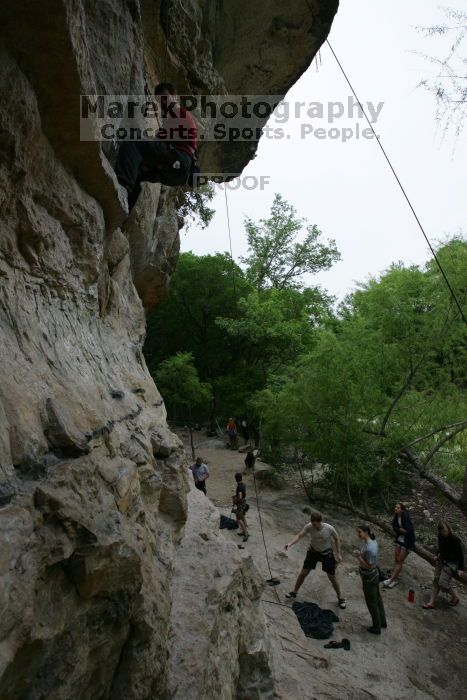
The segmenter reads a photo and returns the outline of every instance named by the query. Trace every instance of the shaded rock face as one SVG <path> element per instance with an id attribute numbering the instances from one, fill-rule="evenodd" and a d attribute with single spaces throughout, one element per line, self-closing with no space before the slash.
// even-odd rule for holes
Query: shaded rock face
<path id="1" fill-rule="evenodd" d="M 79 140 L 79 94 L 142 94 L 145 78 L 151 85 L 167 76 L 185 91 L 213 93 L 227 91 L 284 93 L 308 65 L 328 32 L 338 2 L 307 0 L 257 2 L 254 12 L 246 1 L 158 0 L 4 0 L 0 9 L 0 495 L 0 696 L 2 700 L 164 698 L 174 691 L 173 658 L 182 659 L 183 649 L 170 643 L 173 628 L 182 640 L 181 618 L 174 617 L 185 582 L 176 563 L 186 547 L 180 539 L 187 514 L 188 473 L 181 444 L 167 429 L 164 404 L 148 372 L 141 350 L 145 331 L 145 310 L 165 298 L 179 248 L 178 192 L 147 183 L 131 217 L 125 221 L 125 199 L 116 181 L 108 150 Z M 261 642 L 262 627 L 256 604 L 259 586 L 252 564 L 238 557 L 229 559 L 228 574 L 214 604 L 203 599 L 209 611 L 205 629 L 222 656 L 233 656 L 213 682 L 205 680 L 194 697 L 254 697 L 269 694 L 267 652 Z M 241 170 L 253 154 L 249 144 L 207 146 L 201 157 L 209 168 Z M 212 568 L 200 568 L 200 587 L 216 591 Z M 237 627 L 232 645 L 219 632 L 234 620 Z M 216 538 L 218 561 L 231 556 Z M 188 612 L 182 616 L 188 627 L 196 623 Z M 202 606 L 192 614 L 202 616 Z"/>

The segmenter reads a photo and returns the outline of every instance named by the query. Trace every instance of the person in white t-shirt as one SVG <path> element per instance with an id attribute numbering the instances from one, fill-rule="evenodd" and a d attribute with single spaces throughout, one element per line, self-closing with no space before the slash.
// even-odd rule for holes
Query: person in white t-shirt
<path id="1" fill-rule="evenodd" d="M 296 598 L 298 592 L 309 573 L 316 568 L 319 561 L 322 565 L 322 569 L 326 574 L 337 595 L 339 607 L 344 610 L 346 606 L 345 600 L 342 596 L 339 584 L 336 577 L 336 565 L 342 561 L 340 542 L 338 534 L 333 526 L 322 521 L 322 515 L 316 512 L 311 514 L 311 522 L 307 525 L 284 546 L 285 552 L 305 536 L 310 536 L 310 545 L 302 569 L 297 578 L 294 589 L 290 593 L 286 594 L 286 598 Z"/>

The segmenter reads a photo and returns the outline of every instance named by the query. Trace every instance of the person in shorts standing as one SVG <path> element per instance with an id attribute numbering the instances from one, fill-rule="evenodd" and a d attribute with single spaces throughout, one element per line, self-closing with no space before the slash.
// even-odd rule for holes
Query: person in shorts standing
<path id="1" fill-rule="evenodd" d="M 438 525 L 438 554 L 432 591 L 429 601 L 421 606 L 426 610 L 433 609 L 440 590 L 450 596 L 449 606 L 455 607 L 459 602 L 459 598 L 454 591 L 452 587 L 452 579 L 455 574 L 458 574 L 464 570 L 464 555 L 461 540 L 453 533 L 449 524 L 442 520 Z"/>
<path id="2" fill-rule="evenodd" d="M 395 511 L 392 526 L 395 535 L 394 566 L 390 577 L 383 582 L 383 586 L 390 589 L 394 588 L 398 583 L 398 578 L 401 572 L 405 560 L 411 551 L 413 551 L 415 543 L 415 534 L 413 525 L 409 513 L 403 504 L 399 502 L 395 507 Z"/>
<path id="3" fill-rule="evenodd" d="M 240 531 L 238 534 L 243 537 L 243 541 L 246 542 L 249 538 L 249 534 L 246 519 L 246 512 L 247 508 L 246 497 L 246 486 L 243 480 L 243 475 L 238 471 L 235 475 L 236 485 L 236 491 L 233 497 L 233 502 L 236 515 L 236 519 L 239 526 Z"/>
<path id="4" fill-rule="evenodd" d="M 316 568 L 317 564 L 321 563 L 323 570 L 326 574 L 337 595 L 339 607 L 345 610 L 346 604 L 341 592 L 336 576 L 336 565 L 342 561 L 340 542 L 338 535 L 334 527 L 327 523 L 323 522 L 321 513 L 311 513 L 310 522 L 296 535 L 283 547 L 287 551 L 305 536 L 310 536 L 310 545 L 302 569 L 297 578 L 294 589 L 290 593 L 286 594 L 286 598 L 296 598 L 298 592 L 309 573 Z"/>

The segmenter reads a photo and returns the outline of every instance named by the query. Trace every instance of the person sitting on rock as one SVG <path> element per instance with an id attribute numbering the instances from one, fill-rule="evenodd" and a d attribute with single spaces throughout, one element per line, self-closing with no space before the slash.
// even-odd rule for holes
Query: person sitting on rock
<path id="1" fill-rule="evenodd" d="M 421 606 L 427 610 L 433 609 L 440 590 L 449 594 L 450 598 L 449 605 L 453 607 L 459 604 L 459 598 L 455 593 L 452 587 L 452 579 L 455 574 L 460 574 L 464 569 L 464 557 L 462 545 L 460 538 L 453 534 L 451 527 L 447 522 L 441 521 L 438 525 L 438 552 L 432 591 L 429 601 Z"/>
<path id="2" fill-rule="evenodd" d="M 207 495 L 206 481 L 209 477 L 209 470 L 207 466 L 199 456 L 194 463 L 190 468 L 193 474 L 194 481 L 195 483 L 195 487 Z"/>
<path id="3" fill-rule="evenodd" d="M 162 125 L 155 139 L 138 141 L 134 140 L 126 140 L 121 143 L 116 164 L 116 172 L 119 183 L 127 190 L 129 210 L 133 208 L 141 191 L 140 183 L 144 181 L 157 182 L 170 186 L 177 186 L 186 184 L 192 169 L 193 159 L 196 155 L 197 139 L 197 126 L 190 113 L 178 104 L 177 90 L 173 84 L 165 82 L 157 85 L 153 93 L 160 98 Z"/>
<path id="4" fill-rule="evenodd" d="M 242 473 L 238 472 L 235 474 L 236 486 L 236 491 L 233 497 L 233 501 L 236 518 L 240 531 L 238 535 L 243 537 L 243 541 L 246 542 L 249 537 L 248 529 L 245 515 L 247 507 L 246 498 L 246 486 L 242 479 Z"/>
<path id="5" fill-rule="evenodd" d="M 399 502 L 395 507 L 395 514 L 393 519 L 392 526 L 395 536 L 394 567 L 389 578 L 383 582 L 383 586 L 390 589 L 394 588 L 398 583 L 398 578 L 403 567 L 405 560 L 411 551 L 413 551 L 415 542 L 415 534 L 413 525 L 409 513 L 403 504 Z"/>
<path id="6" fill-rule="evenodd" d="M 284 546 L 286 552 L 295 544 L 308 534 L 310 538 L 310 545 L 302 569 L 299 574 L 295 584 L 294 590 L 287 594 L 285 598 L 296 598 L 298 592 L 309 573 L 316 568 L 317 564 L 321 563 L 323 570 L 326 574 L 337 595 L 339 607 L 344 610 L 346 606 L 345 600 L 342 596 L 339 584 L 336 577 L 336 564 L 342 562 L 340 540 L 335 528 L 331 525 L 322 521 L 322 517 L 320 513 L 315 512 L 311 514 L 310 522 Z"/>

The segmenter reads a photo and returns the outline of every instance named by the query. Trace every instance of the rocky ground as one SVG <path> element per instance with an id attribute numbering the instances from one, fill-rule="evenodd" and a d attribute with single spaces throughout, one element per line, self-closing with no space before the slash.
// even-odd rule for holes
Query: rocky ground
<path id="1" fill-rule="evenodd" d="M 280 492 L 261 487 L 259 494 L 262 517 L 272 570 L 282 583 L 275 589 L 265 587 L 262 597 L 262 605 L 267 624 L 273 656 L 277 698 L 291 700 L 336 698 L 358 700 L 362 698 L 421 700 L 427 698 L 457 700 L 466 697 L 467 673 L 465 666 L 465 651 L 467 647 L 467 594 L 460 588 L 461 604 L 455 609 L 449 608 L 445 600 L 440 600 L 439 608 L 431 612 L 422 610 L 421 603 L 427 598 L 432 579 L 432 567 L 415 555 L 410 555 L 398 587 L 383 593 L 390 628 L 379 638 L 370 637 L 366 631 L 369 621 L 352 552 L 357 544 L 355 528 L 358 524 L 349 514 L 325 511 L 325 519 L 335 525 L 343 541 L 344 561 L 337 571 L 348 603 L 346 611 L 340 611 L 326 577 L 320 570 L 311 575 L 304 584 L 299 599 L 312 601 L 336 611 L 341 621 L 335 627 L 335 639 L 350 638 L 351 650 L 325 651 L 323 642 L 306 638 L 284 596 L 291 587 L 305 555 L 306 543 L 302 541 L 286 555 L 282 547 L 308 520 L 302 510 L 306 501 L 300 488 L 288 482 Z M 198 433 L 197 451 L 209 464 L 211 476 L 208 482 L 209 497 L 222 513 L 229 515 L 235 472 L 243 468 L 244 455 L 226 449 L 221 441 L 205 438 Z M 252 475 L 245 476 L 251 509 L 248 516 L 252 536 L 246 546 L 265 579 L 269 576 L 260 529 Z M 392 558 L 392 542 L 387 536 L 377 533 L 380 546 L 382 567 L 390 567 Z M 415 605 L 407 602 L 408 588 L 415 589 Z M 236 546 L 240 540 L 234 532 L 223 531 Z"/>

